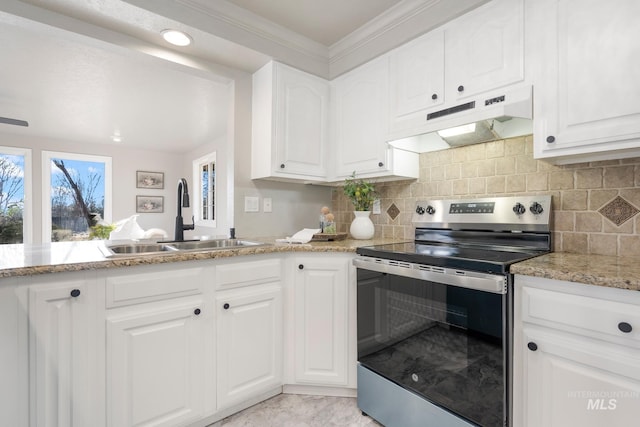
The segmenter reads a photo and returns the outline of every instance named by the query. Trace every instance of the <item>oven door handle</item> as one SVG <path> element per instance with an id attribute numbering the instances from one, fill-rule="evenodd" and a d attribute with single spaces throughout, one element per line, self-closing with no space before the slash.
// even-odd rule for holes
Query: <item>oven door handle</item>
<path id="1" fill-rule="evenodd" d="M 411 263 L 366 257 L 360 257 L 353 260 L 353 265 L 357 268 L 377 272 L 412 278 L 482 291 L 500 294 L 507 294 L 507 276 L 483 273 Z"/>

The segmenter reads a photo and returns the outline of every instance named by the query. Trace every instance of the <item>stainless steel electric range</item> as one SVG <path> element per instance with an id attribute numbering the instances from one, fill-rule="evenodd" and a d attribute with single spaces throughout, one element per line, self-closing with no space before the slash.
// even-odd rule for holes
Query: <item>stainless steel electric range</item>
<path id="1" fill-rule="evenodd" d="M 510 426 L 512 310 L 512 278 L 509 265 L 551 251 L 550 221 L 551 196 L 519 196 L 456 200 L 428 200 L 418 202 L 413 217 L 415 240 L 411 242 L 358 248 L 354 264 L 357 269 L 358 385 L 358 404 L 361 410 L 388 427 Z"/>

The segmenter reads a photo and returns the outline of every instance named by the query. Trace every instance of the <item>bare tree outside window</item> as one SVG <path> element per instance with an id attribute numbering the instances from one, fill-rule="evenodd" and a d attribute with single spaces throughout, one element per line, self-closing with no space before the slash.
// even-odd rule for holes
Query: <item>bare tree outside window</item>
<path id="1" fill-rule="evenodd" d="M 84 240 L 89 239 L 89 231 L 104 215 L 104 184 L 105 170 L 104 163 L 53 158 L 51 170 L 51 206 L 52 222 L 51 241 Z"/>
<path id="2" fill-rule="evenodd" d="M 4 154 L 0 152 L 0 244 L 15 243 L 23 243 L 23 238 L 24 187 L 24 156 Z"/>

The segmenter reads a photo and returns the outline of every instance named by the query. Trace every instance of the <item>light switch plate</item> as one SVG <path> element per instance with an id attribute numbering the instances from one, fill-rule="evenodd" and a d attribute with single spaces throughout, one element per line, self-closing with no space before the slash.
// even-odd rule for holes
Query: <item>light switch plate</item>
<path id="1" fill-rule="evenodd" d="M 251 196 L 245 196 L 244 201 L 244 211 L 247 212 L 259 212 L 259 197 Z"/>

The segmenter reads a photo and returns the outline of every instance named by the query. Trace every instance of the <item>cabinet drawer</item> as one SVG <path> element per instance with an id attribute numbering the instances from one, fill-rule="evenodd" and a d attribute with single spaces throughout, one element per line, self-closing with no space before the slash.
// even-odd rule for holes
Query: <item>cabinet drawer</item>
<path id="1" fill-rule="evenodd" d="M 621 339 L 634 341 L 640 344 L 640 307 L 637 305 L 614 301 L 529 287 L 524 286 L 522 290 L 522 321 L 579 333 L 600 339 L 617 341 Z"/>
<path id="2" fill-rule="evenodd" d="M 109 274 L 106 280 L 106 303 L 108 308 L 161 300 L 197 294 L 202 294 L 205 281 L 205 267 L 198 267 L 182 268 L 154 266 L 153 270 L 147 269 L 127 269 L 126 273 Z"/>
<path id="3" fill-rule="evenodd" d="M 280 259 L 258 260 L 260 261 L 238 262 L 216 266 L 215 282 L 218 289 L 229 289 L 244 286 L 275 282 L 281 280 L 282 269 Z"/>

